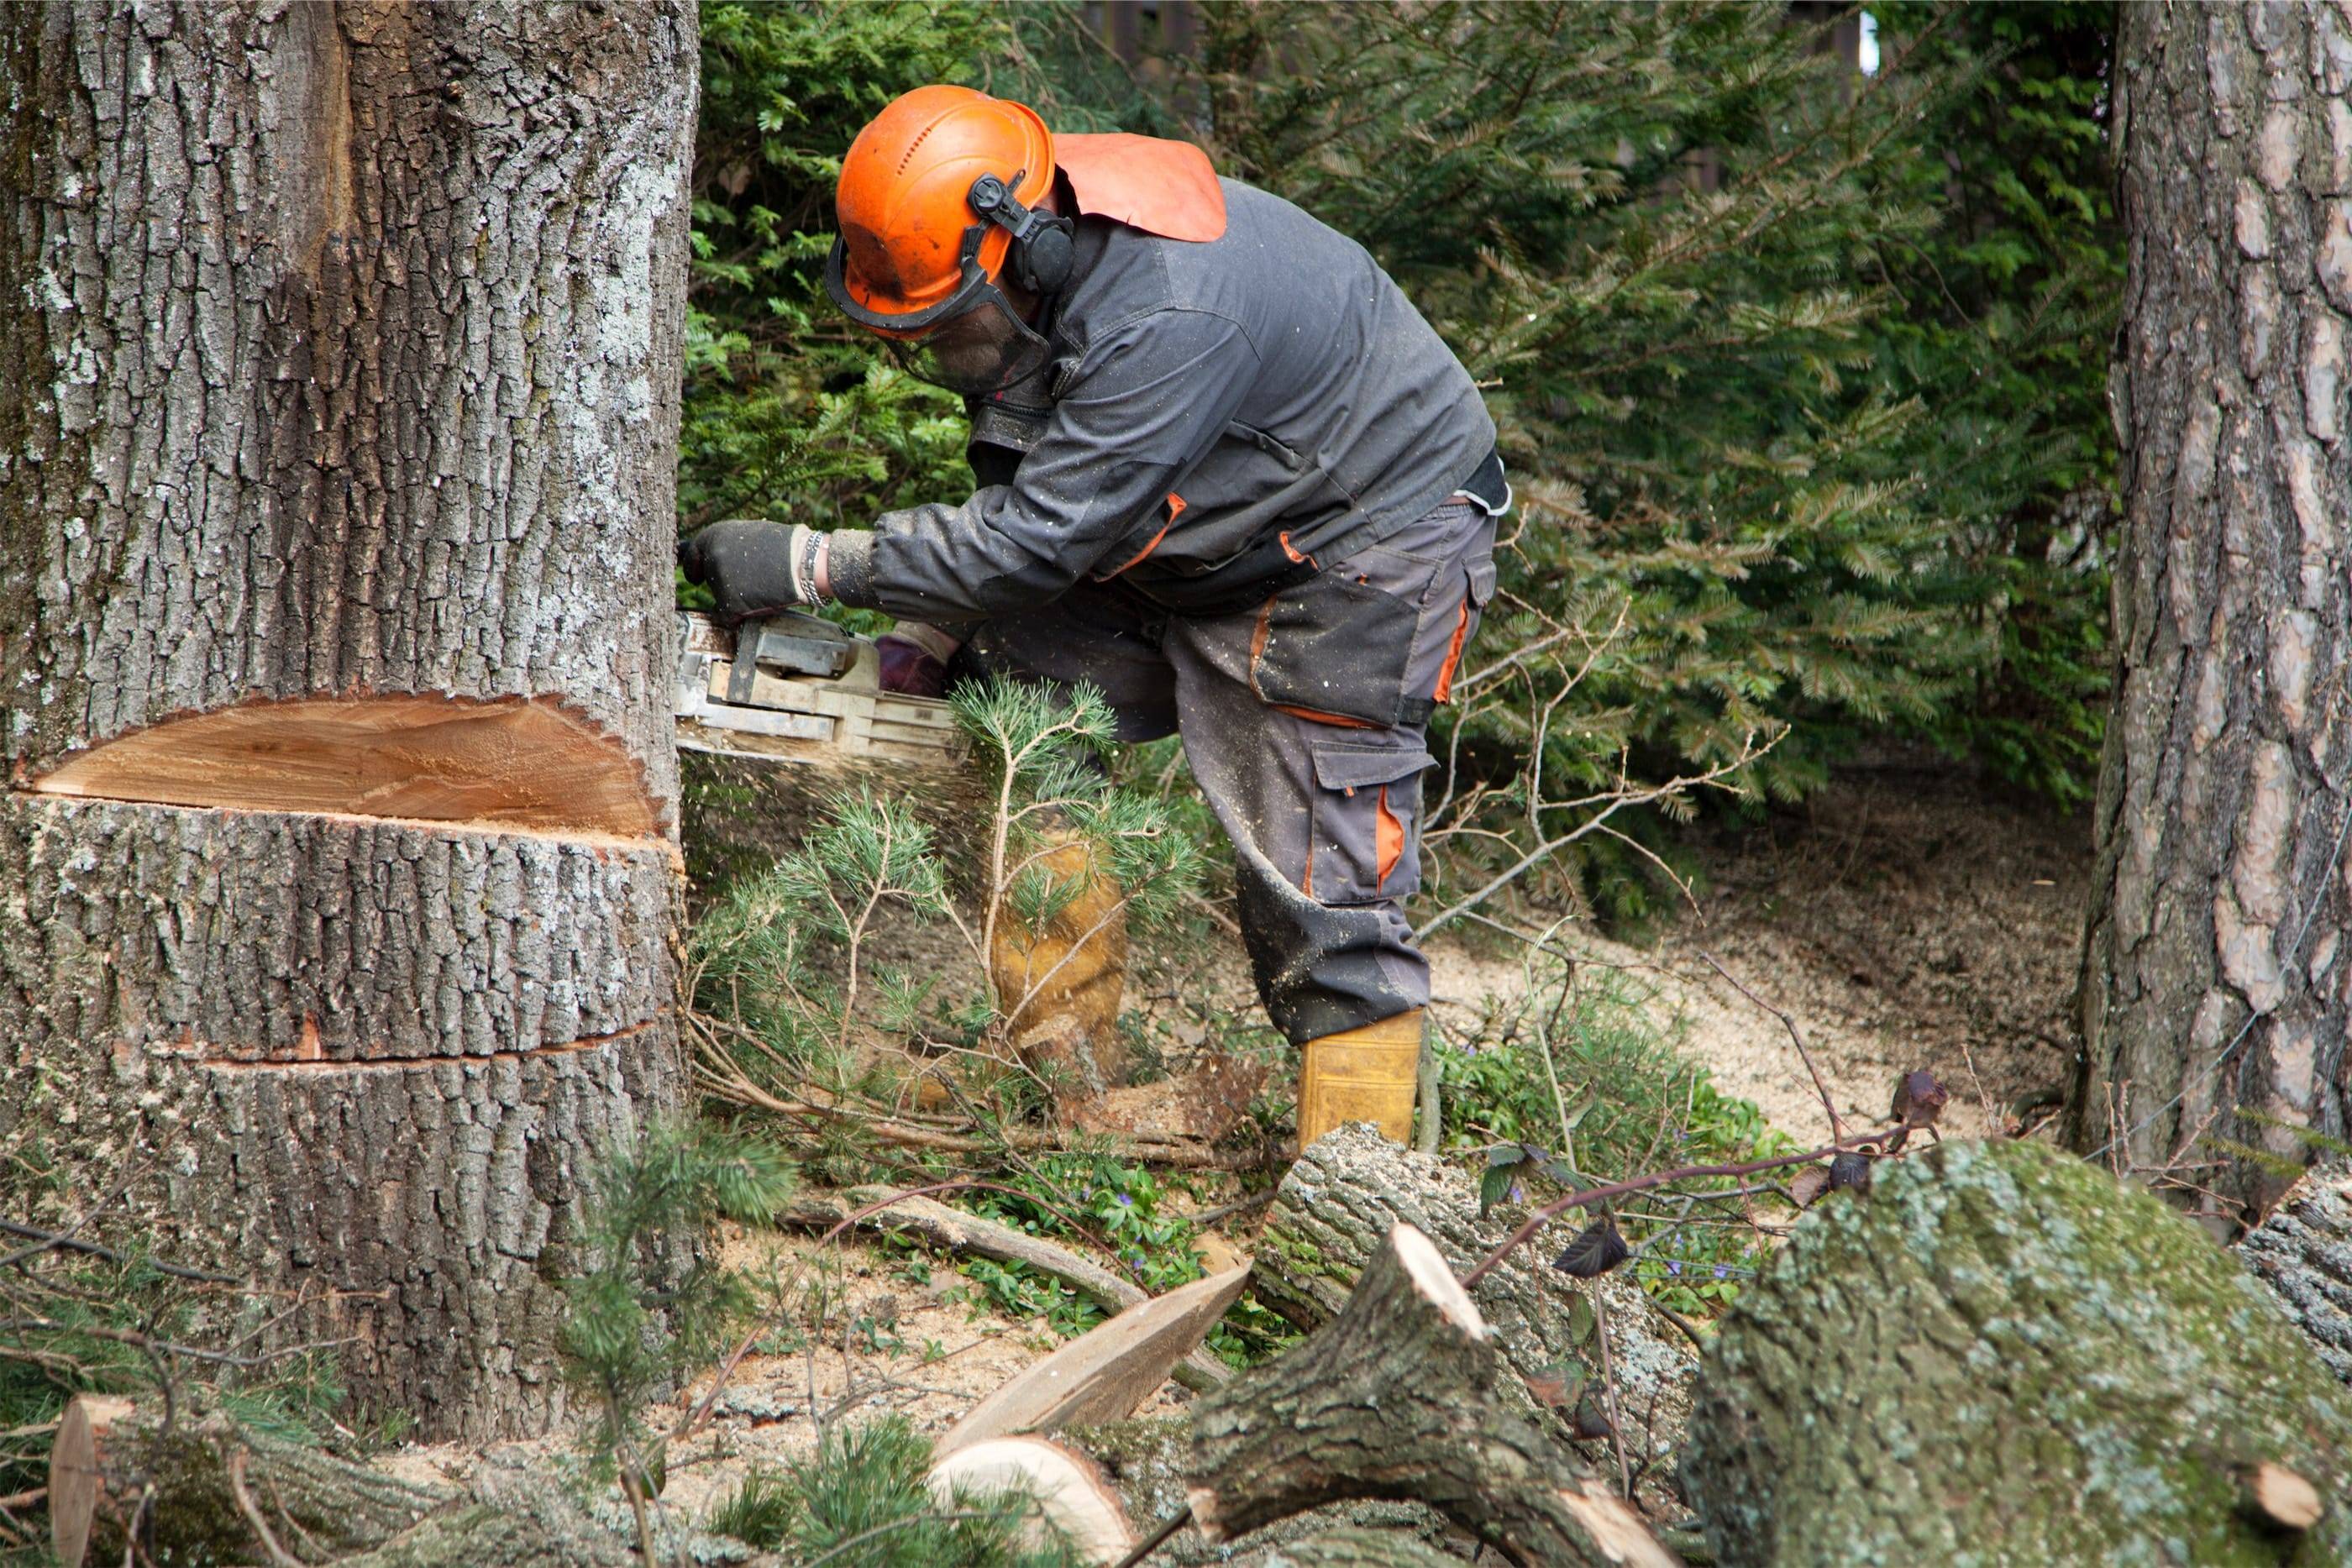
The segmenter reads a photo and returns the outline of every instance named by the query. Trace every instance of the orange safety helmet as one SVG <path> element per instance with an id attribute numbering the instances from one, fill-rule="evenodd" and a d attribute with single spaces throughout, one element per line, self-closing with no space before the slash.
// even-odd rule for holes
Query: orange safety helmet
<path id="1" fill-rule="evenodd" d="M 1033 294 L 1050 294 L 1066 279 L 1071 259 L 1070 222 L 1034 208 L 1054 186 L 1054 140 L 1041 118 L 1026 106 L 954 85 L 917 88 L 895 99 L 856 136 L 845 157 L 835 193 L 839 232 L 826 266 L 827 292 L 858 325 L 894 339 L 919 338 L 942 323 L 992 302 L 1010 311 L 998 288 L 1004 277 Z"/>

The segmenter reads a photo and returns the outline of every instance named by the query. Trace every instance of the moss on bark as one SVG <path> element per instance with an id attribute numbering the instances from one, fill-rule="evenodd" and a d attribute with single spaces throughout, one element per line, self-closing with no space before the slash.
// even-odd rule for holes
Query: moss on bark
<path id="1" fill-rule="evenodd" d="M 2102 1170 L 2038 1144 L 1948 1144 L 1884 1170 L 1869 1197 L 1835 1196 L 1806 1217 L 1781 1254 L 1724 1323 L 1703 1372 L 1683 1477 L 1726 1564 L 1945 1563 L 2311 1564 L 2352 1561 L 2352 1399 L 2262 1291 L 2192 1223 Z M 2242 1476 L 2266 1461 L 2308 1479 L 2330 1505 L 2308 1532 L 2282 1531 L 2251 1507 Z"/>

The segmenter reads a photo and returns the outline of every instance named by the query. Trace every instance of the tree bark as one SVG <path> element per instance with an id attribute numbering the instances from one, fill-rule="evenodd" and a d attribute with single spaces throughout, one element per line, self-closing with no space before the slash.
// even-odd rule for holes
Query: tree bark
<path id="1" fill-rule="evenodd" d="M 2341 852 L 2352 813 L 2352 730 L 2343 674 L 2352 654 L 2352 474 L 2345 353 L 2352 314 L 2352 232 L 2341 195 L 2352 183 L 2352 20 L 2324 3 L 2219 7 L 2168 1 L 2123 7 L 2117 118 L 2129 282 L 2111 386 L 2123 447 L 2124 530 L 2115 581 L 2117 674 L 2096 812 L 2097 853 L 2080 991 L 2084 1049 L 2070 1094 L 2066 1134 L 2075 1148 L 2099 1148 L 2121 1134 L 2134 1163 L 2161 1167 L 2202 1130 L 2299 1159 L 2309 1155 L 2294 1126 L 2347 1131 L 2352 858 Z M 2206 1185 L 2257 1211 L 2285 1183 L 2242 1160 Z"/>
<path id="2" fill-rule="evenodd" d="M 1409 1224 L 1428 1236 L 1457 1274 L 1469 1272 L 1511 1232 L 1518 1218 L 1505 1209 L 1481 1220 L 1476 1195 L 1468 1179 L 1433 1157 L 1409 1152 L 1364 1128 L 1344 1128 L 1309 1145 L 1279 1186 L 1255 1253 L 1253 1284 L 1260 1301 L 1302 1330 L 1314 1333 L 1345 1311 L 1361 1274 L 1395 1224 Z M 1645 1501 L 1671 1488 L 1675 1456 L 1685 1439 L 1697 1359 L 1685 1339 L 1661 1317 L 1636 1282 L 1619 1275 L 1581 1282 L 1549 1266 L 1548 1254 L 1529 1247 L 1506 1260 L 1469 1291 L 1513 1373 L 1498 1396 L 1564 1442 L 1571 1440 L 1564 1414 L 1538 1406 L 1526 1391 L 1526 1379 L 1556 1376 L 1564 1364 L 1581 1363 L 1596 1397 L 1603 1384 L 1593 1303 L 1606 1307 L 1625 1447 L 1644 1473 L 1635 1482 Z M 1577 1445 L 1587 1461 L 1614 1464 L 1608 1440 Z"/>
<path id="3" fill-rule="evenodd" d="M 0 1062 L 26 1091 L 0 1104 L 0 1141 L 50 1161 L 59 1212 L 276 1287 L 270 1343 L 334 1340 L 357 1406 L 413 1412 L 422 1436 L 479 1438 L 545 1427 L 563 1410 L 552 1345 L 580 1205 L 602 1147 L 679 1102 L 669 948 L 677 887 L 669 579 L 696 31 L 686 0 L 542 5 L 19 5 L 0 16 L 0 71 L 13 100 L 0 153 L 0 680 L 11 714 L 0 745 Z"/>
<path id="4" fill-rule="evenodd" d="M 2352 1166 L 2338 1164 L 2305 1174 L 2268 1218 L 2242 1239 L 2238 1250 L 2242 1264 L 2261 1281 L 2340 1382 L 2352 1383 Z"/>
<path id="5" fill-rule="evenodd" d="M 1305 1343 L 1202 1400 L 1195 1412 L 1189 1499 L 1194 1520 L 1212 1540 L 1224 1540 L 1309 1508 L 1352 1498 L 1404 1497 L 1426 1503 L 1520 1563 L 1568 1565 L 1611 1563 L 1671 1567 L 1677 1560 L 1656 1542 L 1633 1508 L 1496 1395 L 1512 1375 L 1479 1313 L 1428 1238 L 1400 1224 L 1368 1261 L 1344 1312 Z"/>
<path id="6" fill-rule="evenodd" d="M 1782 1568 L 1866 1563 L 2335 1563 L 2352 1552 L 2352 1511 L 2337 1506 L 2300 1535 L 2257 1513 L 2252 1479 L 2283 1471 L 2340 1500 L 2352 1476 L 2352 1400 L 2254 1283 L 2194 1224 L 2103 1170 L 2035 1143 L 1948 1143 L 1883 1166 L 1868 1195 L 1832 1194 L 1801 1218 L 1788 1245 L 1721 1324 L 1700 1385 L 1683 1479 L 1720 1563 Z"/>
<path id="7" fill-rule="evenodd" d="M 219 1412 L 177 1409 L 85 1396 L 70 1406 L 50 1460 L 53 1542 L 61 1568 L 125 1562 L 125 1531 L 138 1519 L 144 1562 L 204 1563 L 272 1562 L 268 1541 L 296 1561 L 331 1561 L 341 1568 L 625 1568 L 642 1559 L 624 1533 L 631 1525 L 625 1511 L 600 1521 L 571 1488 L 578 1480 L 545 1454 L 506 1449 L 480 1459 L 464 1485 L 402 1479 L 368 1466 L 244 1427 Z M 672 1510 L 657 1519 L 655 1544 L 662 1561 L 775 1564 L 779 1560 L 698 1533 Z"/>

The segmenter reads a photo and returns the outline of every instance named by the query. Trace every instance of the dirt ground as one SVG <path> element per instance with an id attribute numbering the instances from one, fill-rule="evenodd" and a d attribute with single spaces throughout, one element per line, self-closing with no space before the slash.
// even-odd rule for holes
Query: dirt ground
<path id="1" fill-rule="evenodd" d="M 1756 1103 L 1778 1126 L 1798 1139 L 1826 1138 L 1829 1122 L 1784 1024 L 1759 1003 L 1780 1009 L 1798 1028 L 1843 1116 L 1885 1117 L 1897 1076 L 1923 1067 L 1936 1073 L 1952 1095 L 1945 1126 L 1965 1136 L 2000 1129 L 2014 1103 L 2060 1084 L 2071 1048 L 2069 1017 L 2090 859 L 2088 821 L 1984 787 L 1936 758 L 1906 758 L 1847 768 L 1802 809 L 1713 837 L 1699 848 L 1707 884 L 1697 907 L 1645 950 L 1571 927 L 1565 945 L 1655 988 L 1652 1009 L 1681 1029 L 1684 1051 L 1710 1068 L 1719 1089 Z M 1466 1007 L 1520 984 L 1517 961 L 1480 957 L 1443 944 L 1433 956 L 1440 1009 Z M 1709 956 L 1758 999 L 1751 1000 L 1711 968 Z"/>
<path id="2" fill-rule="evenodd" d="M 1827 1120 L 1782 1022 L 1710 968 L 1710 956 L 1759 999 L 1785 1010 L 1806 1040 L 1841 1112 L 1861 1121 L 1885 1113 L 1895 1077 L 1919 1066 L 1934 1071 L 1952 1092 L 1946 1125 L 1962 1135 L 2000 1127 L 2011 1103 L 2061 1082 L 2088 861 L 2088 823 L 1981 786 L 1939 759 L 1895 758 L 1847 768 L 1802 809 L 1710 834 L 1696 846 L 1706 884 L 1698 908 L 1642 948 L 1570 926 L 1560 939 L 1591 964 L 1617 966 L 1654 994 L 1647 1004 L 1727 1092 L 1756 1102 L 1780 1128 L 1801 1140 L 1827 1135 Z M 757 1464 L 774 1466 L 810 1455 L 821 1432 L 896 1410 L 931 1436 L 1056 1343 L 1041 1324 L 1013 1321 L 978 1303 L 979 1288 L 940 1259 L 929 1270 L 863 1242 L 827 1249 L 825 1329 L 803 1343 L 749 1356 L 721 1396 L 706 1433 L 673 1456 L 664 1505 L 692 1520 Z M 1509 995 L 1523 984 L 1516 957 L 1442 941 L 1433 953 L 1440 1015 L 1475 1020 L 1485 997 Z M 808 1260 L 807 1239 L 732 1229 L 727 1262 L 760 1274 L 787 1275 Z M 1215 1049 L 1185 1018 L 1236 998 L 1160 993 L 1129 996 L 1180 1047 Z M 1220 994 L 1247 988 L 1237 943 L 1200 957 Z M 950 963 L 932 935 L 909 930 L 885 939 L 900 961 Z M 664 1427 L 710 1385 L 705 1377 L 652 1419 Z M 463 1458 L 445 1450 L 414 1450 L 409 1466 L 450 1469 Z M 1143 1412 L 1178 1411 L 1191 1396 L 1171 1385 Z"/>

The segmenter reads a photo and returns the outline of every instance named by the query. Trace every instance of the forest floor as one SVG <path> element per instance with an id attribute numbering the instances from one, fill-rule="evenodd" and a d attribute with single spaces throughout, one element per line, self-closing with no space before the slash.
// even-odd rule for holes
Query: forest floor
<path id="1" fill-rule="evenodd" d="M 1643 947 L 1571 927 L 1562 939 L 1590 965 L 1620 967 L 1689 1058 L 1708 1067 L 1721 1091 L 1752 1101 L 1793 1138 L 1825 1137 L 1828 1123 L 1783 1022 L 1714 973 L 1708 956 L 1801 1030 L 1841 1113 L 1861 1122 L 1885 1113 L 1897 1074 L 1926 1066 L 1952 1091 L 1946 1129 L 1965 1135 L 2001 1128 L 2014 1103 L 2061 1083 L 2089 855 L 2087 821 L 1978 784 L 1938 758 L 1896 756 L 1846 768 L 1802 808 L 1706 831 L 1691 846 L 1703 873 L 1699 903 Z M 946 1259 L 926 1260 L 859 1240 L 835 1243 L 820 1260 L 825 1303 L 823 1332 L 750 1356 L 721 1396 L 709 1433 L 673 1456 L 664 1504 L 697 1515 L 755 1464 L 778 1465 L 808 1456 L 824 1432 L 896 1410 L 930 1436 L 1058 1342 L 1041 1322 L 1007 1317 Z M 1433 953 L 1439 1017 L 1466 1024 L 1524 985 L 1519 959 L 1494 945 L 1441 942 Z M 810 1259 L 809 1239 L 730 1228 L 724 1261 L 759 1275 L 788 1273 Z M 1247 994 L 1246 969 L 1235 943 L 1202 957 L 1220 993 Z M 706 1376 L 651 1419 L 663 1427 L 709 1385 Z M 462 1462 L 449 1450 L 413 1450 L 407 1462 L 425 1468 Z M 1169 1386 L 1142 1413 L 1180 1410 L 1190 1396 Z M 904 959 L 924 956 L 922 933 L 898 933 Z"/>

